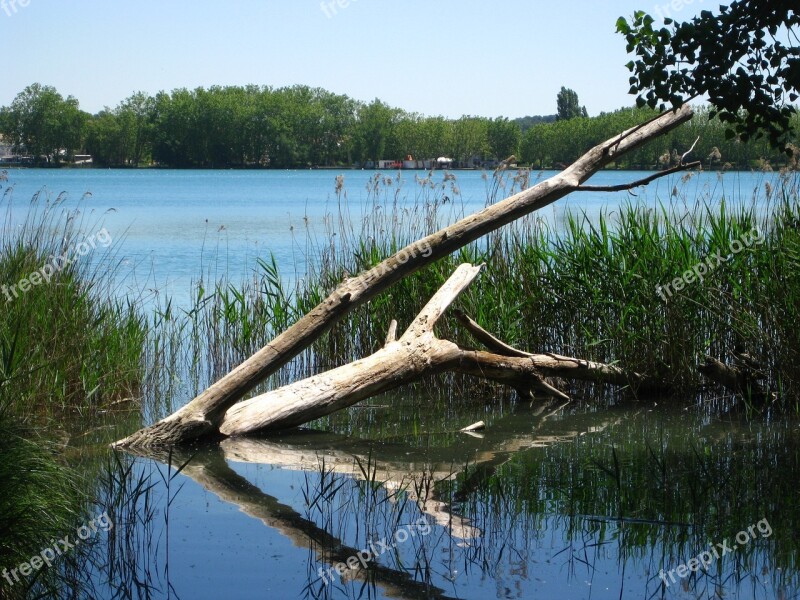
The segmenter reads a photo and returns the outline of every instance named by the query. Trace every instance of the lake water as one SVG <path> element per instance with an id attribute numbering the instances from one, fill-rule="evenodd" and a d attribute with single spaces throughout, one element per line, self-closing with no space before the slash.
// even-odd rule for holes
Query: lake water
<path id="1" fill-rule="evenodd" d="M 492 193 L 492 174 L 478 171 L 458 171 L 447 181 L 443 172 L 435 172 L 430 181 L 418 182 L 427 172 L 380 172 L 380 184 L 374 185 L 376 172 L 347 170 L 246 171 L 10 169 L 6 189 L 10 187 L 17 220 L 22 218 L 32 197 L 38 192 L 53 200 L 64 194 L 66 207 L 81 206 L 85 214 L 87 235 L 105 226 L 112 237 L 114 256 L 123 260 L 122 294 L 134 294 L 153 289 L 182 303 L 191 298 L 190 284 L 201 277 L 214 279 L 225 274 L 234 282 L 249 276 L 256 267 L 256 259 L 274 255 L 286 279 L 303 277 L 310 246 L 317 245 L 339 229 L 337 219 L 343 206 L 351 221 L 358 222 L 376 206 L 411 206 L 416 203 L 439 202 L 442 225 L 484 207 Z M 566 211 L 584 211 L 595 217 L 601 209 L 611 210 L 622 202 L 639 200 L 654 205 L 658 201 L 692 206 L 697 198 L 749 201 L 756 195 L 763 198 L 766 181 L 775 187 L 778 174 L 709 172 L 692 175 L 686 182 L 680 173 L 633 192 L 574 194 L 538 212 L 537 216 L 558 229 Z M 641 178 L 648 173 L 607 171 L 597 174 L 590 183 L 600 185 L 620 184 Z M 493 198 L 497 201 L 518 188 L 509 179 Z M 336 176 L 343 175 L 343 194 L 336 194 Z M 544 172 L 531 175 L 531 183 L 554 173 Z"/>
<path id="2" fill-rule="evenodd" d="M 783 599 L 800 597 L 797 552 L 800 541 L 800 506 L 796 490 L 800 474 L 800 425 L 783 416 L 745 421 L 734 414 L 718 415 L 701 404 L 672 409 L 650 402 L 605 407 L 590 398 L 565 406 L 520 402 L 503 390 L 489 397 L 465 387 L 423 385 L 399 389 L 316 422 L 315 429 L 259 439 L 231 440 L 142 457 L 110 453 L 107 445 L 143 425 L 140 412 L 114 413 L 63 425 L 69 431 L 71 460 L 82 463 L 100 510 L 107 510 L 115 527 L 81 549 L 82 567 L 71 575 L 75 598 L 287 599 L 326 598 L 596 599 L 705 598 Z M 485 206 L 492 181 L 479 172 L 457 172 L 455 182 L 434 173 L 433 185 L 416 181 L 412 173 L 382 173 L 378 188 L 367 189 L 375 173 L 356 171 L 227 171 L 11 170 L 9 176 L 15 223 L 22 219 L 31 197 L 42 189 L 53 199 L 66 192 L 68 208 L 81 205 L 88 234 L 105 225 L 127 270 L 118 293 L 139 295 L 152 288 L 186 302 L 192 281 L 202 276 L 247 277 L 257 258 L 273 254 L 289 278 L 302 278 L 308 247 L 337 231 L 339 214 L 349 214 L 353 224 L 380 205 L 440 202 L 447 221 Z M 675 175 L 637 193 L 643 202 L 669 201 L 691 207 L 696 198 L 746 202 L 764 199 L 765 182 L 776 186 L 776 174 L 701 173 L 685 181 Z M 593 217 L 630 199 L 629 194 L 584 194 L 552 204 L 539 215 L 557 230 L 567 210 L 583 210 Z M 603 172 L 592 183 L 613 184 L 641 177 L 642 173 Z M 488 425 L 481 434 L 460 434 L 459 429 L 481 419 Z M 342 195 L 337 194 L 335 177 L 344 175 Z M 703 568 L 691 568 L 699 556 Z"/>
<path id="3" fill-rule="evenodd" d="M 323 425 L 324 432 L 289 433 L 262 439 L 234 439 L 134 461 L 131 478 L 120 477 L 100 493 L 100 506 L 111 507 L 115 527 L 89 555 L 77 588 L 91 598 L 280 599 L 306 598 L 499 599 L 786 599 L 800 595 L 797 559 L 800 511 L 795 484 L 800 476 L 800 428 L 796 422 L 745 421 L 734 417 L 709 417 L 699 405 L 688 410 L 665 409 L 649 403 L 612 407 L 518 405 L 501 396 L 491 405 L 478 398 L 443 399 L 442 392 L 419 390 L 386 395 L 336 415 Z M 457 432 L 478 417 L 487 421 L 487 431 L 476 436 Z M 138 497 L 130 491 L 142 480 L 151 489 Z M 703 567 L 690 569 L 699 556 Z M 368 568 L 355 561 L 363 555 Z"/>

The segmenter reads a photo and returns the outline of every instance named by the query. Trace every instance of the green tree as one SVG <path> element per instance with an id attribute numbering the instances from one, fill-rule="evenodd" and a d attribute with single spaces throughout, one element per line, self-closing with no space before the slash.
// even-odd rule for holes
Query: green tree
<path id="1" fill-rule="evenodd" d="M 521 160 L 525 163 L 529 164 L 534 167 L 542 169 L 550 165 L 549 159 L 551 142 L 550 140 L 552 128 L 549 124 L 542 123 L 529 127 L 523 137 L 521 144 Z"/>
<path id="2" fill-rule="evenodd" d="M 54 87 L 34 83 L 17 95 L 9 107 L 3 109 L 3 116 L 0 122 L 3 128 L 2 134 L 9 140 L 18 152 L 25 151 L 33 155 L 38 163 L 43 156 L 46 162 L 58 163 L 63 157 L 68 159 L 81 147 L 84 138 L 88 114 L 80 110 L 78 100 L 71 96 L 63 98 Z"/>
<path id="3" fill-rule="evenodd" d="M 557 96 L 557 120 L 567 120 L 579 117 L 587 117 L 588 115 L 586 108 L 580 106 L 578 95 L 574 90 L 564 87 L 563 86 Z"/>
<path id="4" fill-rule="evenodd" d="M 468 116 L 463 116 L 452 123 L 452 132 L 450 140 L 450 148 L 448 154 L 466 165 L 474 157 L 483 157 L 488 151 L 488 120 L 484 118 Z"/>
<path id="5" fill-rule="evenodd" d="M 91 154 L 95 164 L 106 166 L 118 166 L 126 164 L 127 149 L 119 120 L 114 112 L 109 109 L 105 109 L 91 118 L 88 124 L 86 147 L 87 152 Z"/>
<path id="6" fill-rule="evenodd" d="M 361 106 L 358 111 L 358 122 L 355 129 L 355 156 L 360 161 L 371 160 L 376 161 L 387 158 L 385 153 L 390 140 L 394 134 L 394 128 L 400 112 L 377 99 L 376 98 L 371 104 Z M 392 156 L 391 158 L 402 158 L 402 156 Z"/>
<path id="7" fill-rule="evenodd" d="M 489 153 L 498 159 L 503 160 L 512 155 L 518 154 L 521 140 L 521 131 L 519 125 L 515 122 L 510 121 L 506 118 L 497 118 L 488 122 L 487 127 L 487 137 Z"/>
<path id="8" fill-rule="evenodd" d="M 195 99 L 192 93 L 184 88 L 173 90 L 173 93 L 159 92 L 154 99 L 153 121 L 154 125 L 153 146 L 153 159 L 161 165 L 180 168 L 198 166 L 199 140 L 197 134 L 198 129 L 195 114 Z"/>
<path id="9" fill-rule="evenodd" d="M 744 140 L 767 133 L 772 144 L 783 148 L 791 136 L 790 120 L 797 110 L 791 103 L 797 102 L 800 82 L 800 46 L 797 34 L 800 18 L 796 0 L 737 0 L 719 8 L 719 15 L 705 10 L 688 22 L 678 23 L 667 17 L 662 28 L 655 26 L 655 19 L 642 11 L 636 12 L 630 23 L 621 16 L 616 29 L 626 38 L 628 51 L 637 57 L 627 65 L 632 74 L 630 93 L 637 95 L 637 105 L 663 109 L 668 104 L 676 107 L 695 98 L 707 96 L 712 108 L 711 115 L 730 125 L 728 136 Z"/>
<path id="10" fill-rule="evenodd" d="M 119 119 L 126 146 L 126 162 L 134 166 L 138 166 L 150 155 L 153 129 L 153 118 L 155 106 L 155 100 L 145 92 L 136 92 L 122 102 L 116 110 L 116 114 Z"/>

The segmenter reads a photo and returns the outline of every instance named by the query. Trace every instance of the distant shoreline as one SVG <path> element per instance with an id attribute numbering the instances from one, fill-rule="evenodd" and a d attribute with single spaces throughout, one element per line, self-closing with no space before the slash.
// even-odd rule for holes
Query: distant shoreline
<path id="1" fill-rule="evenodd" d="M 379 167 L 366 168 L 355 166 L 323 166 L 284 168 L 280 167 L 173 167 L 151 166 L 118 166 L 74 165 L 66 164 L 42 166 L 21 165 L 10 163 L 0 165 L 0 171 L 21 170 L 117 170 L 145 171 L 149 170 L 180 171 L 335 171 L 368 171 L 393 173 L 398 171 L 411 172 L 447 172 L 478 171 L 495 172 L 492 168 L 469 167 L 456 167 L 445 169 L 377 168 Z M 607 166 L 601 171 L 638 172 L 658 172 L 664 170 L 651 167 L 617 167 Z M 564 169 L 551 167 L 543 168 L 524 166 L 507 168 L 507 171 L 527 170 L 533 172 L 549 171 L 558 172 Z M 702 170 L 722 173 L 729 172 L 759 172 L 758 168 L 732 168 L 700 169 Z M 760 172 L 779 172 L 780 168 Z"/>

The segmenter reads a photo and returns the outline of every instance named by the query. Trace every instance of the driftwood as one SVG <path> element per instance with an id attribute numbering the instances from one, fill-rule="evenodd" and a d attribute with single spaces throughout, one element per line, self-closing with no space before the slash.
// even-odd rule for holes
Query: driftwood
<path id="1" fill-rule="evenodd" d="M 439 339 L 434 333 L 434 327 L 446 310 L 479 274 L 481 267 L 464 263 L 460 266 L 430 300 L 399 339 L 394 339 L 395 324 L 390 325 L 390 334 L 384 347 L 368 357 L 288 385 L 236 404 L 225 413 L 218 431 L 223 435 L 232 436 L 285 429 L 298 426 L 404 384 L 435 373 L 451 371 L 490 379 L 530 393 L 534 391 L 566 402 L 570 398 L 544 379 L 549 376 L 585 379 L 621 385 L 640 385 L 648 383 L 647 378 L 636 373 L 627 373 L 614 366 L 550 354 L 537 355 L 519 351 L 497 340 L 465 315 L 460 315 L 461 321 L 482 342 L 504 354 L 465 349 L 450 341 Z"/>
<path id="2" fill-rule="evenodd" d="M 574 192 L 586 189 L 583 185 L 593 174 L 622 156 L 690 120 L 693 114 L 692 108 L 686 105 L 678 109 L 664 113 L 648 122 L 630 129 L 590 150 L 561 173 L 409 245 L 368 271 L 344 281 L 325 300 L 259 351 L 172 415 L 117 442 L 116 447 L 172 445 L 192 440 L 217 431 L 231 408 L 258 384 L 310 345 L 348 312 L 370 300 L 404 277 L 497 229 Z M 480 370 L 483 366 L 479 355 L 463 360 L 465 366 Z M 489 369 L 496 373 L 509 373 L 513 357 L 508 357 L 509 364 L 500 369 Z M 648 183 L 654 176 L 623 186 L 628 189 Z M 663 175 L 692 167 L 696 164 L 681 165 L 660 174 Z M 526 359 L 523 371 L 529 372 L 531 361 Z"/>
<path id="3" fill-rule="evenodd" d="M 760 365 L 744 352 L 733 351 L 734 366 L 730 366 L 712 357 L 707 356 L 704 363 L 698 367 L 700 373 L 734 394 L 739 395 L 756 407 L 762 407 L 768 405 L 776 399 L 776 394 L 763 386 L 760 381 L 766 378 Z"/>

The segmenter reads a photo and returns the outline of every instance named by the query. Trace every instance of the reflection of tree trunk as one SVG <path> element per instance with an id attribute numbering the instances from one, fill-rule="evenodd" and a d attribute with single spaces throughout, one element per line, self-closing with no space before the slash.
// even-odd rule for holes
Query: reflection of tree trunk
<path id="1" fill-rule="evenodd" d="M 448 503 L 441 499 L 436 484 L 455 478 L 467 468 L 474 469 L 465 483 L 459 485 L 458 500 L 462 500 L 483 481 L 519 452 L 535 447 L 540 447 L 574 438 L 586 431 L 569 427 L 562 433 L 493 434 L 484 438 L 468 438 L 454 450 L 440 449 L 438 461 L 431 461 L 429 449 L 387 445 L 376 446 L 369 442 L 314 432 L 306 432 L 273 439 L 231 438 L 222 441 L 220 445 L 227 461 L 272 465 L 293 470 L 317 472 L 338 473 L 361 480 L 369 479 L 380 484 L 390 492 L 403 490 L 422 512 L 432 517 L 454 537 L 467 540 L 480 536 L 481 532 L 470 524 L 469 520 L 453 513 Z M 535 431 L 552 415 L 564 408 L 550 403 L 547 412 L 536 416 L 529 426 Z M 599 427 L 606 427 L 612 421 L 607 421 Z M 502 431 L 502 422 L 494 424 Z"/>
<path id="2" fill-rule="evenodd" d="M 456 500 L 463 501 L 501 466 L 522 451 L 572 439 L 589 431 L 597 431 L 617 422 L 620 418 L 603 416 L 604 421 L 598 424 L 596 415 L 577 415 L 567 420 L 549 421 L 564 406 L 545 402 L 537 407 L 537 412 L 513 415 L 495 422 L 484 437 L 465 436 L 456 446 L 437 449 L 437 461 L 430 462 L 430 449 L 394 444 L 379 444 L 323 432 L 304 431 L 267 439 L 231 438 L 224 440 L 216 447 L 203 447 L 194 457 L 185 449 L 176 450 L 152 449 L 141 451 L 142 456 L 174 465 L 188 462 L 181 472 L 226 502 L 236 505 L 246 514 L 275 529 L 300 548 L 311 547 L 320 561 L 332 565 L 345 562 L 360 550 L 345 546 L 328 532 L 252 484 L 229 467 L 226 461 L 267 464 L 288 469 L 320 473 L 337 473 L 357 479 L 374 481 L 384 486 L 390 494 L 402 488 L 422 512 L 430 516 L 453 537 L 468 541 L 481 536 L 481 532 L 470 525 L 469 520 L 452 513 L 449 505 L 440 498 L 437 488 L 440 482 L 450 480 L 468 468 L 472 471 L 459 485 Z M 415 581 L 406 573 L 371 562 L 367 573 L 359 569 L 348 571 L 345 577 L 373 580 L 391 597 L 418 598 L 446 598 L 444 592 Z"/>
<path id="3" fill-rule="evenodd" d="M 340 540 L 301 515 L 291 507 L 281 503 L 274 497 L 267 494 L 231 469 L 224 459 L 222 451 L 218 448 L 210 448 L 195 455 L 181 472 L 217 496 L 223 501 L 237 506 L 247 515 L 253 517 L 282 534 L 296 547 L 313 550 L 320 561 L 333 565 L 345 562 L 362 550 L 344 545 Z M 360 568 L 348 570 L 343 577 L 374 581 L 388 597 L 421 599 L 450 599 L 442 590 L 413 579 L 408 573 L 388 567 L 373 561 L 369 563 L 368 572 Z M 171 460 L 173 464 L 185 462 L 191 456 L 188 452 L 172 453 Z M 312 573 L 309 585 L 325 585 L 317 573 Z M 165 463 L 169 461 L 169 454 L 160 451 L 158 459 Z"/>
<path id="4" fill-rule="evenodd" d="M 165 419 L 122 440 L 117 445 L 126 447 L 168 445 L 184 442 L 213 433 L 218 429 L 228 410 L 258 384 L 310 345 L 334 324 L 355 308 L 367 302 L 406 276 L 446 256 L 489 233 L 582 188 L 583 184 L 596 172 L 634 150 L 691 119 L 693 110 L 687 104 L 613 137 L 590 150 L 560 174 L 465 218 L 454 224 L 411 244 L 366 272 L 346 280 L 325 300 L 259 351 L 182 408 Z"/>
<path id="5" fill-rule="evenodd" d="M 438 482 L 455 478 L 462 466 L 442 463 L 429 464 L 421 458 L 419 462 L 399 462 L 387 461 L 374 457 L 369 449 L 355 454 L 348 451 L 318 447 L 316 451 L 306 446 L 294 446 L 281 442 L 273 442 L 266 440 L 238 438 L 230 438 L 220 443 L 226 459 L 231 461 L 264 464 L 301 471 L 337 473 L 361 480 L 368 480 L 380 484 L 391 493 L 403 490 L 422 512 L 432 517 L 438 525 L 449 530 L 451 536 L 463 539 L 479 537 L 480 531 L 471 526 L 468 520 L 450 512 L 448 504 L 436 499 L 435 487 Z"/>

